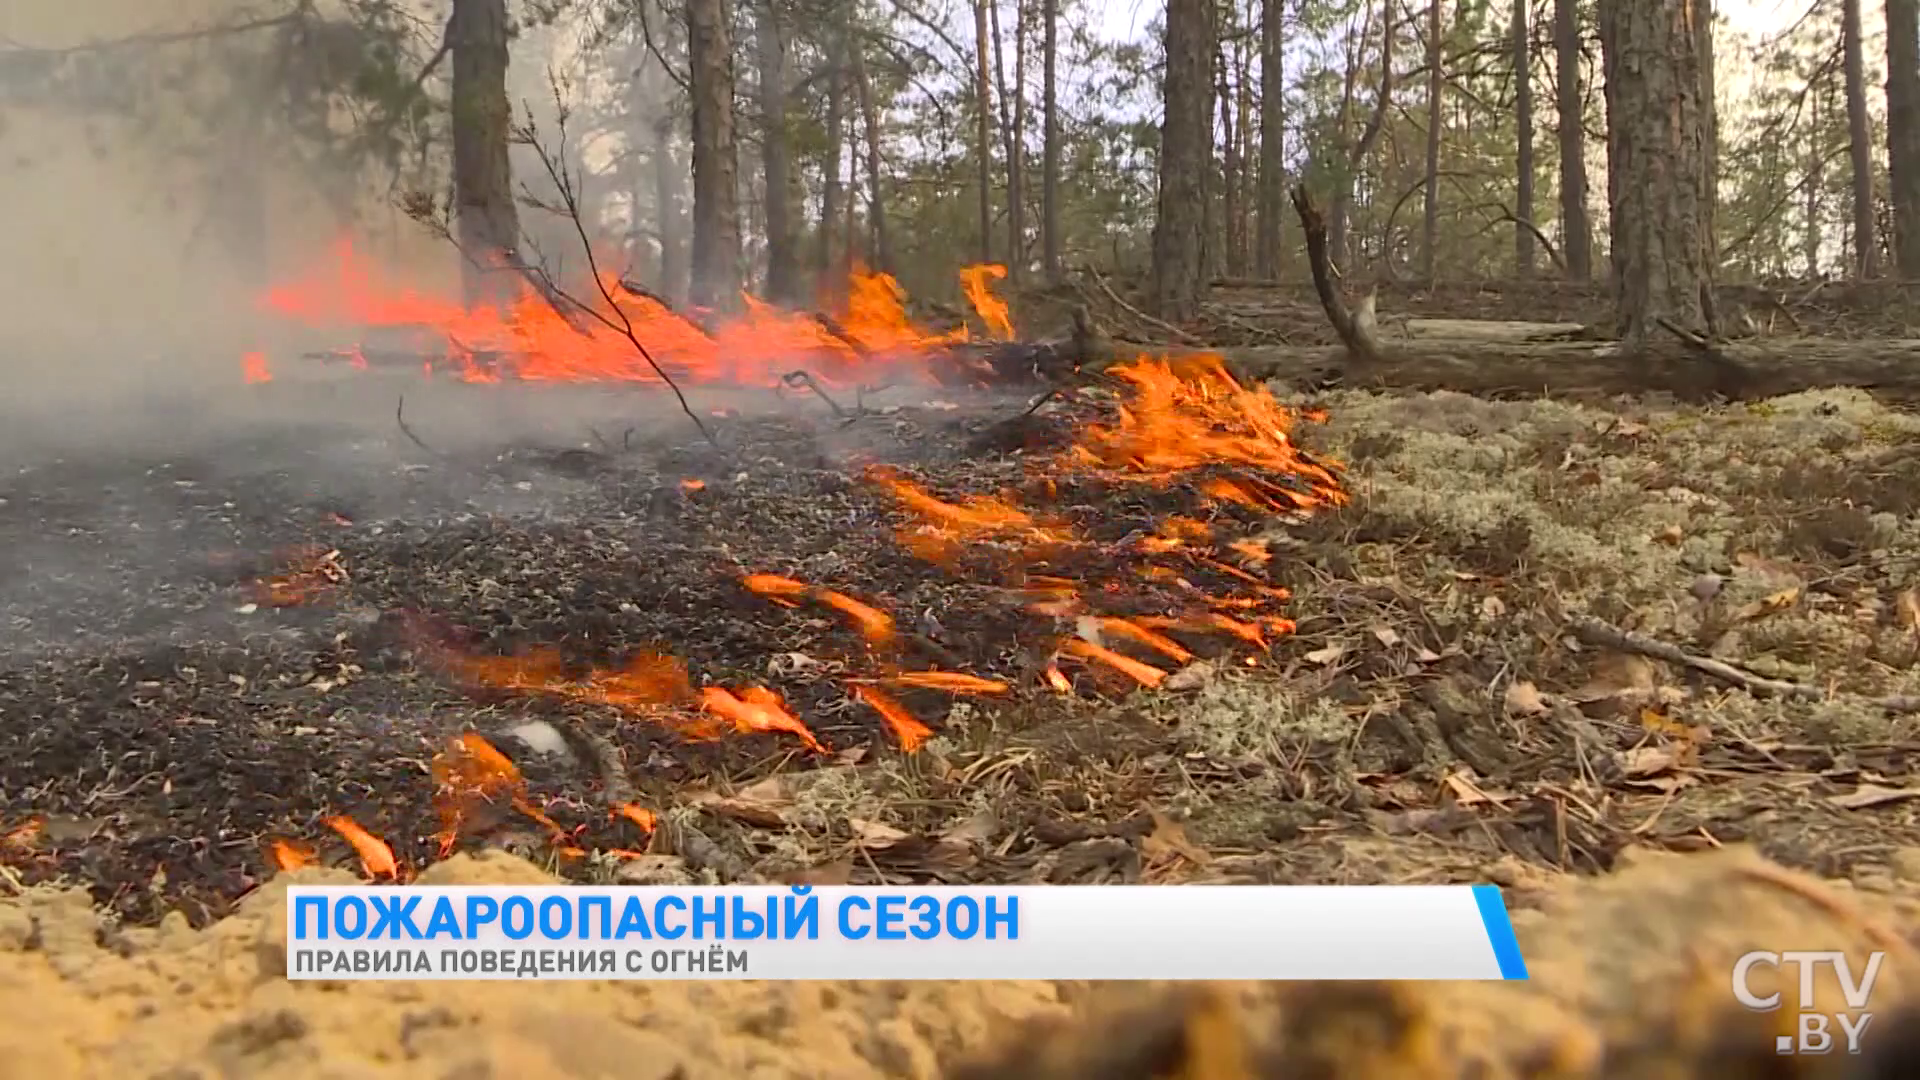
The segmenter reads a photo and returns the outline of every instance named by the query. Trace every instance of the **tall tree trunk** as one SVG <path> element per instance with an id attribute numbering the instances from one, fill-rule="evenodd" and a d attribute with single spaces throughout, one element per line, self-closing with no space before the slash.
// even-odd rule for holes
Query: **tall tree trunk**
<path id="1" fill-rule="evenodd" d="M 1285 0 L 1262 0 L 1261 17 L 1260 184 L 1256 250 L 1256 272 L 1262 279 L 1273 280 L 1280 276 L 1283 219 L 1287 211 L 1285 167 L 1284 88 L 1284 26 Z"/>
<path id="2" fill-rule="evenodd" d="M 1061 226 L 1059 201 L 1060 161 L 1060 137 L 1057 95 L 1057 25 L 1059 14 L 1059 0 L 1042 0 L 1043 38 L 1043 162 L 1042 189 L 1042 241 L 1044 272 L 1048 282 L 1058 282 L 1062 276 Z"/>
<path id="3" fill-rule="evenodd" d="M 1709 269 L 1718 265 L 1717 210 L 1719 190 L 1719 131 L 1717 107 L 1717 69 L 1715 46 L 1715 0 L 1692 0 L 1698 8 L 1693 21 L 1699 36 L 1698 52 L 1701 83 L 1701 108 L 1705 164 L 1701 179 L 1704 189 L 1701 210 L 1703 223 L 1702 234 Z"/>
<path id="4" fill-rule="evenodd" d="M 1585 156 L 1584 97 L 1580 76 L 1581 42 L 1577 0 L 1554 0 L 1554 41 L 1556 57 L 1557 115 L 1562 251 L 1569 279 L 1583 281 L 1591 279 L 1591 230 L 1587 209 L 1587 180 Z"/>
<path id="5" fill-rule="evenodd" d="M 1630 351 L 1645 348 L 1663 318 L 1689 330 L 1705 330 L 1704 291 L 1712 284 L 1705 237 L 1706 118 L 1702 103 L 1701 42 L 1697 21 L 1703 14 L 1701 0 L 1602 0 L 1599 9 L 1608 124 L 1608 162 L 1612 279 L 1620 337 Z"/>
<path id="6" fill-rule="evenodd" d="M 997 106 L 1003 158 L 1006 170 L 1007 207 L 1007 263 L 1010 279 L 1017 281 L 1021 275 L 1020 264 L 1024 247 L 1024 220 L 1021 188 L 1019 110 L 1006 75 L 1005 52 L 998 0 L 987 0 L 992 64 L 997 97 Z"/>
<path id="7" fill-rule="evenodd" d="M 1521 279 L 1532 278 L 1535 268 L 1535 238 L 1531 227 L 1535 224 L 1534 187 L 1534 117 L 1531 78 L 1531 48 L 1528 18 L 1528 0 L 1517 0 L 1514 5 L 1511 49 L 1516 81 L 1517 175 L 1515 216 L 1527 224 L 1515 224 L 1514 233 L 1516 272 Z"/>
<path id="8" fill-rule="evenodd" d="M 1920 0 L 1886 0 L 1888 78 L 1887 76 L 1889 182 L 1894 224 L 1893 248 L 1900 277 L 1920 282 Z"/>
<path id="9" fill-rule="evenodd" d="M 1386 117 L 1392 106 L 1394 22 L 1396 3 L 1382 4 L 1380 75 L 1375 104 L 1358 141 L 1351 147 L 1346 160 L 1346 167 L 1329 214 L 1329 246 L 1332 257 L 1344 266 L 1351 262 L 1350 239 L 1350 213 L 1355 180 L 1383 130 Z"/>
<path id="10" fill-rule="evenodd" d="M 1875 240 L 1875 218 L 1872 145 L 1865 86 L 1863 29 L 1860 0 L 1842 0 L 1843 63 L 1849 138 L 1849 155 L 1852 173 L 1853 262 L 1850 268 L 1856 276 L 1871 277 L 1876 275 L 1878 250 Z"/>
<path id="11" fill-rule="evenodd" d="M 792 214 L 791 150 L 788 127 L 787 44 L 776 0 L 760 0 L 756 36 L 759 58 L 759 94 L 762 117 L 762 159 L 765 190 L 765 224 L 768 260 L 765 296 L 774 303 L 790 303 L 798 298 L 800 265 Z"/>
<path id="12" fill-rule="evenodd" d="M 674 118 L 663 111 L 654 122 L 651 154 L 655 185 L 654 200 L 660 251 L 660 267 L 658 284 L 665 296 L 677 302 L 686 300 L 690 286 L 690 268 L 689 247 L 681 203 L 683 195 L 682 171 L 673 151 Z"/>
<path id="13" fill-rule="evenodd" d="M 1819 272 L 1823 222 L 1820 213 L 1820 194 L 1824 184 L 1825 149 L 1819 136 L 1822 131 L 1822 112 L 1823 96 L 1819 86 L 1809 87 L 1808 99 L 1809 119 L 1807 174 L 1805 178 L 1803 253 L 1807 266 L 1806 274 L 1809 279 L 1817 278 Z"/>
<path id="14" fill-rule="evenodd" d="M 842 159 L 848 26 L 844 18 L 834 18 L 826 31 L 826 62 L 827 68 L 826 99 L 826 141 L 823 168 L 822 202 L 815 257 L 817 302 L 823 307 L 834 309 L 847 284 L 833 257 L 835 233 L 840 221 Z"/>
<path id="15" fill-rule="evenodd" d="M 729 0 L 688 0 L 687 8 L 693 151 L 693 236 L 689 301 L 697 307 L 729 308 L 737 304 L 742 286 L 740 264 L 741 245 L 737 199 L 737 161 L 733 109 L 734 77 Z"/>
<path id="16" fill-rule="evenodd" d="M 869 256 L 872 270 L 891 273 L 892 259 L 886 223 L 886 205 L 884 196 L 878 112 L 864 61 L 864 42 L 856 36 L 849 43 L 849 62 L 864 126 L 870 245 Z"/>
<path id="17" fill-rule="evenodd" d="M 1214 52 L 1215 0 L 1169 0 L 1166 17 L 1163 109 L 1158 176 L 1158 201 L 1153 241 L 1153 305 L 1161 318 L 1177 323 L 1194 318 L 1204 291 L 1206 278 L 1206 176 L 1211 167 L 1213 125 L 1211 64 Z"/>
<path id="18" fill-rule="evenodd" d="M 1216 44 L 1214 59 L 1216 89 L 1224 136 L 1221 166 L 1222 186 L 1222 220 L 1218 238 L 1223 257 L 1223 268 L 1229 277 L 1242 277 L 1245 273 L 1244 261 L 1236 237 L 1241 206 L 1242 182 L 1242 165 L 1235 118 L 1235 98 L 1228 83 L 1229 65 L 1224 51 Z"/>
<path id="19" fill-rule="evenodd" d="M 976 64 L 974 94 L 976 115 L 975 150 L 977 158 L 979 258 L 982 263 L 992 263 L 992 148 L 991 120 L 993 105 L 989 67 L 989 0 L 973 0 L 976 46 Z"/>
<path id="20" fill-rule="evenodd" d="M 1013 150 L 1009 162 L 1009 234 L 1013 241 L 1008 261 L 1010 281 L 1017 284 L 1023 281 L 1028 267 L 1026 240 L 1026 136 L 1029 120 L 1027 97 L 1028 42 L 1030 33 L 1029 0 L 1015 0 L 1017 13 L 1015 32 L 1015 69 L 1013 81 Z"/>
<path id="21" fill-rule="evenodd" d="M 1441 32 L 1442 22 L 1442 0 L 1429 0 L 1427 35 L 1428 94 L 1422 246 L 1422 275 L 1429 283 L 1435 279 L 1438 242 L 1438 188 L 1441 142 L 1442 107 L 1444 83 L 1444 61 Z M 1523 7 L 1525 0 L 1519 0 L 1515 8 Z"/>
<path id="22" fill-rule="evenodd" d="M 500 302 L 517 292 L 517 277 L 503 270 L 517 261 L 520 230 L 513 190 L 508 148 L 511 116 L 506 89 L 508 55 L 506 0 L 455 0 L 446 34 L 452 57 L 451 106 L 455 228 L 462 253 L 463 296 L 467 305 Z"/>
<path id="23" fill-rule="evenodd" d="M 1255 0 L 1249 0 L 1241 25 L 1246 32 L 1237 34 L 1234 44 L 1235 83 L 1240 195 L 1237 214 L 1232 221 L 1233 257 L 1240 269 L 1237 276 L 1245 276 L 1251 257 L 1254 209 L 1258 199 L 1258 182 L 1256 173 L 1257 149 L 1255 140 L 1256 114 L 1252 72 L 1254 49 L 1251 40 Z"/>

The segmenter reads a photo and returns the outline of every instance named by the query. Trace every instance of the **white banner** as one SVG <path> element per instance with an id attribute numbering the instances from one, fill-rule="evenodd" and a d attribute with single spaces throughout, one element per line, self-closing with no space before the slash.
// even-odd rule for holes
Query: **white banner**
<path id="1" fill-rule="evenodd" d="M 288 890 L 288 975 L 294 979 L 401 979 L 1114 980 L 1525 980 L 1526 970 L 1499 890 L 1492 886 L 1271 887 L 1266 886 L 778 887 L 294 887 Z"/>

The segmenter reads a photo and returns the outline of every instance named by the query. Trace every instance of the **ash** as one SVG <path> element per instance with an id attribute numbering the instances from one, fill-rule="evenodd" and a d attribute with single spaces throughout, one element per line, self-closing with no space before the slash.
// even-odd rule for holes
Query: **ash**
<path id="1" fill-rule="evenodd" d="M 772 684 L 832 749 L 880 741 L 879 723 L 833 682 L 782 669 L 777 658 L 845 656 L 852 647 L 846 628 L 769 605 L 738 587 L 741 574 L 764 570 L 883 599 L 914 632 L 924 664 L 1017 676 L 1041 631 L 978 583 L 932 570 L 893 545 L 890 504 L 857 477 L 867 463 L 903 464 L 945 492 L 990 492 L 1019 481 L 1030 450 L 978 448 L 1027 399 L 921 388 L 866 399 L 850 420 L 809 394 L 694 394 L 709 444 L 664 392 L 522 385 L 409 387 L 405 435 L 393 421 L 392 391 L 360 385 L 266 385 L 250 420 L 213 435 L 186 429 L 14 461 L 0 482 L 0 650 L 0 832 L 32 814 L 45 841 L 27 877 L 79 879 L 135 920 L 176 908 L 211 918 L 272 872 L 262 853 L 273 836 L 324 836 L 326 818 L 344 813 L 386 839 L 405 863 L 431 862 L 435 827 L 425 764 L 451 734 L 473 729 L 511 749 L 550 813 L 599 819 L 591 792 L 611 783 L 656 792 L 793 750 L 771 735 L 688 744 L 642 719 L 532 698 L 481 699 L 414 661 L 409 626 L 487 655 L 554 645 L 574 664 L 602 666 L 646 647 L 684 656 L 698 679 Z M 511 740 L 510 732 L 573 712 L 619 750 L 618 777 Z M 319 552 L 341 571 L 319 596 L 280 606 L 261 597 L 258 584 Z M 1111 538 L 1151 524 L 1153 508 L 1138 500 L 1092 507 L 1086 517 Z"/>

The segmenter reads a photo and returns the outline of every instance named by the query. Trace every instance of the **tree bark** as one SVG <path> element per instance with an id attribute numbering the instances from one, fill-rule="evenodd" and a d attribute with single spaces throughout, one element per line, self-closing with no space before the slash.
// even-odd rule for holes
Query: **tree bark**
<path id="1" fill-rule="evenodd" d="M 1843 65 L 1849 137 L 1849 155 L 1852 173 L 1852 215 L 1853 257 L 1851 271 L 1857 276 L 1870 278 L 1877 274 L 1877 245 L 1875 241 L 1875 218 L 1872 145 L 1865 87 L 1863 25 L 1860 0 L 1842 0 Z"/>
<path id="2" fill-rule="evenodd" d="M 991 120 L 993 105 L 989 66 L 989 28 L 988 5 L 992 0 L 973 0 L 976 62 L 974 94 L 976 114 L 975 151 L 977 155 L 979 259 L 981 263 L 992 263 L 992 147 Z"/>
<path id="3" fill-rule="evenodd" d="M 1057 28 L 1059 0 L 1042 0 L 1043 39 L 1043 141 L 1042 210 L 1042 240 L 1044 275 L 1051 284 L 1062 279 L 1059 193 L 1060 151 L 1057 93 Z"/>
<path id="4" fill-rule="evenodd" d="M 1174 324 L 1194 318 L 1206 285 L 1206 174 L 1211 171 L 1213 133 L 1211 68 L 1214 54 L 1215 0 L 1169 0 L 1165 32 L 1165 67 L 1162 92 L 1163 108 L 1158 175 L 1158 201 L 1153 241 L 1153 305 L 1159 317 Z"/>
<path id="5" fill-rule="evenodd" d="M 1693 0 L 1699 8 L 1694 23 L 1699 36 L 1698 58 L 1701 86 L 1701 108 L 1704 162 L 1701 178 L 1703 193 L 1701 205 L 1702 233 L 1706 262 L 1710 270 L 1718 265 L 1717 210 L 1719 190 L 1719 158 L 1717 98 L 1717 69 L 1715 46 L 1715 0 Z"/>
<path id="6" fill-rule="evenodd" d="M 1825 151 L 1818 134 L 1822 132 L 1822 94 L 1818 86 L 1808 88 L 1809 129 L 1807 172 L 1804 183 L 1804 229 L 1802 241 L 1804 257 L 1806 261 L 1806 277 L 1810 280 L 1819 276 L 1823 226 L 1820 211 L 1820 194 L 1824 186 Z"/>
<path id="7" fill-rule="evenodd" d="M 1276 280 L 1280 277 L 1283 223 L 1286 211 L 1284 73 L 1284 0 L 1262 0 L 1261 19 L 1261 69 L 1258 232 L 1255 257 L 1256 274 L 1263 279 Z"/>
<path id="8" fill-rule="evenodd" d="M 840 221 L 842 157 L 844 130 L 845 69 L 849 27 L 843 18 L 833 18 L 826 31 L 827 101 L 825 157 L 823 164 L 822 202 L 815 255 L 817 296 L 820 307 L 835 308 L 847 283 L 837 272 L 837 264 L 833 257 L 834 237 Z"/>
<path id="9" fill-rule="evenodd" d="M 1920 0 L 1886 0 L 1888 78 L 1887 76 L 1889 176 L 1894 225 L 1893 249 L 1901 278 L 1920 281 Z"/>
<path id="10" fill-rule="evenodd" d="M 674 119 L 664 111 L 653 123 L 652 161 L 655 187 L 654 195 L 660 251 L 659 287 L 664 295 L 677 303 L 686 301 L 689 287 L 690 262 L 684 216 L 681 205 L 683 194 L 682 172 L 673 150 Z"/>
<path id="11" fill-rule="evenodd" d="M 737 159 L 733 110 L 734 78 L 730 6 L 727 0 L 688 0 L 687 11 L 692 114 L 693 235 L 689 302 L 699 308 L 731 308 L 738 303 L 741 287 L 739 218 L 737 200 Z"/>
<path id="12" fill-rule="evenodd" d="M 787 44 L 776 0 L 760 0 L 756 35 L 759 58 L 759 93 L 762 118 L 762 155 L 768 263 L 764 293 L 768 300 L 782 305 L 797 300 L 799 292 L 799 258 L 792 216 L 791 152 L 788 127 Z"/>
<path id="13" fill-rule="evenodd" d="M 1557 111 L 1562 251 L 1568 278 L 1578 281 L 1590 280 L 1592 274 L 1591 229 L 1587 211 L 1587 180 L 1585 156 L 1584 98 L 1580 75 L 1581 45 L 1577 0 L 1554 0 L 1554 38 L 1556 57 Z"/>
<path id="14" fill-rule="evenodd" d="M 1619 336 L 1632 353 L 1644 350 L 1664 319 L 1690 331 L 1706 330 L 1705 290 L 1711 282 L 1706 243 L 1706 125 L 1701 100 L 1704 83 L 1700 69 L 1702 0 L 1601 0 L 1599 10 L 1608 122 L 1608 170 L 1612 280 Z"/>
<path id="15" fill-rule="evenodd" d="M 1515 216 L 1521 220 L 1514 225 L 1516 273 L 1520 279 L 1532 278 L 1535 269 L 1534 202 L 1534 119 L 1531 77 L 1531 47 L 1528 17 L 1528 0 L 1516 0 L 1512 16 L 1511 37 L 1512 61 L 1515 75 L 1517 144 L 1516 169 L 1517 174 Z"/>
<path id="16" fill-rule="evenodd" d="M 1004 41 L 998 0 L 986 0 L 988 7 L 992 60 L 1003 159 L 1006 171 L 1007 213 L 1007 266 L 1010 280 L 1017 283 L 1023 275 L 1020 266 L 1025 245 L 1021 150 L 1023 115 L 1017 95 L 1007 80 Z M 1023 48 L 1024 15 L 1016 17 L 1016 57 Z M 1016 58 L 1016 75 L 1019 62 Z"/>
<path id="17" fill-rule="evenodd" d="M 1441 141 L 1442 100 L 1444 84 L 1444 64 L 1441 36 L 1441 0 L 1428 0 L 1427 36 L 1428 96 L 1422 244 L 1422 276 L 1431 283 L 1435 277 L 1438 243 L 1438 187 Z M 1515 10 L 1523 10 L 1525 0 L 1519 0 Z"/>
<path id="18" fill-rule="evenodd" d="M 1223 268 L 1227 276 L 1236 278 L 1245 277 L 1244 255 L 1236 241 L 1241 207 L 1243 166 L 1235 121 L 1235 100 L 1228 82 L 1228 63 L 1224 52 L 1216 42 L 1214 60 L 1215 80 L 1224 138 L 1221 163 L 1222 187 L 1222 226 L 1219 232 L 1219 240 L 1223 256 Z"/>
<path id="19" fill-rule="evenodd" d="M 508 58 L 506 0 L 455 0 L 446 34 L 452 57 L 451 107 L 455 229 L 462 253 L 463 296 L 468 305 L 503 302 L 517 291 L 519 276 L 505 269 L 516 264 L 520 233 L 508 152 L 511 116 L 506 89 Z"/>
<path id="20" fill-rule="evenodd" d="M 891 272 L 893 263 L 886 221 L 886 205 L 883 185 L 879 117 L 864 60 L 864 43 L 857 37 L 850 41 L 849 60 L 865 134 L 865 142 L 871 269 L 880 272 Z"/>

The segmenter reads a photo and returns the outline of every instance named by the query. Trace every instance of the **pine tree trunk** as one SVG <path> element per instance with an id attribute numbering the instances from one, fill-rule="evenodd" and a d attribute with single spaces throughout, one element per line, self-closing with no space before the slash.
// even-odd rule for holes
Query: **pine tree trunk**
<path id="1" fill-rule="evenodd" d="M 1007 263 L 1010 278 L 1017 280 L 1021 274 L 1018 268 L 1024 246 L 1024 223 L 1022 210 L 1019 137 L 1016 104 L 1006 76 L 1005 52 L 998 0 L 987 0 L 993 73 L 997 96 L 997 108 L 1003 159 L 1006 167 L 1007 213 Z"/>
<path id="2" fill-rule="evenodd" d="M 1580 75 L 1581 42 L 1578 15 L 1578 0 L 1554 0 L 1554 38 L 1556 57 L 1557 112 L 1562 250 L 1568 278 L 1582 282 L 1592 278 L 1591 227 L 1587 210 L 1587 183 L 1583 118 L 1584 99 Z"/>
<path id="3" fill-rule="evenodd" d="M 1211 167 L 1213 87 L 1211 69 L 1214 50 L 1215 0 L 1168 0 L 1165 35 L 1164 109 L 1158 173 L 1158 202 L 1153 241 L 1153 305 L 1160 318 L 1177 323 L 1194 318 L 1206 283 L 1206 176 Z"/>
<path id="4" fill-rule="evenodd" d="M 1060 138 L 1057 95 L 1057 28 L 1059 0 L 1042 0 L 1043 36 L 1043 114 L 1042 239 L 1044 272 L 1048 282 L 1058 282 L 1063 276 L 1059 197 L 1060 165 Z"/>
<path id="5" fill-rule="evenodd" d="M 726 0 L 688 0 L 687 11 L 692 112 L 693 234 L 689 302 L 697 307 L 726 309 L 737 305 L 742 285 L 740 267 L 741 246 L 738 209 L 737 166 L 733 109 L 734 78 L 730 8 Z"/>
<path id="6" fill-rule="evenodd" d="M 1809 129 L 1807 173 L 1805 180 L 1803 251 L 1807 266 L 1806 273 L 1809 280 L 1819 275 L 1823 223 L 1820 214 L 1820 194 L 1824 186 L 1825 152 L 1818 135 L 1821 131 L 1823 95 L 1817 86 L 1808 92 Z"/>
<path id="7" fill-rule="evenodd" d="M 1706 243 L 1705 177 L 1708 161 L 1698 20 L 1703 14 L 1700 0 L 1601 0 L 1599 10 L 1608 123 L 1608 170 L 1612 279 L 1619 336 L 1628 352 L 1644 351 L 1663 319 L 1694 332 L 1705 330 L 1704 292 L 1711 282 Z"/>
<path id="8" fill-rule="evenodd" d="M 1519 0 L 1514 4 L 1511 45 L 1516 87 L 1517 173 L 1515 216 L 1527 224 L 1516 223 L 1514 230 L 1516 273 L 1520 279 L 1532 278 L 1535 270 L 1535 238 L 1532 228 L 1535 218 L 1534 193 L 1534 119 L 1531 77 L 1531 50 L 1527 0 Z"/>
<path id="9" fill-rule="evenodd" d="M 1429 0 L 1427 35 L 1428 96 L 1422 241 L 1422 275 L 1429 282 L 1434 281 L 1437 262 L 1438 234 L 1438 189 L 1444 78 L 1441 33 L 1441 0 Z"/>
<path id="10" fill-rule="evenodd" d="M 973 0 L 976 43 L 976 62 L 974 100 L 976 113 L 975 152 L 977 157 L 979 259 L 983 263 L 992 263 L 992 149 L 991 118 L 993 107 L 989 67 L 989 33 L 988 0 Z"/>
<path id="11" fill-rule="evenodd" d="M 823 168 L 822 201 L 815 256 L 817 302 L 824 308 L 835 309 L 846 284 L 833 257 L 834 239 L 840 216 L 842 189 L 842 149 L 844 138 L 845 73 L 848 27 L 843 19 L 835 18 L 827 30 L 826 57 L 826 140 Z"/>
<path id="12" fill-rule="evenodd" d="M 1863 29 L 1860 0 L 1842 0 L 1843 65 L 1850 145 L 1849 152 L 1852 173 L 1853 249 L 1852 272 L 1862 278 L 1877 275 L 1877 245 L 1875 241 L 1875 220 L 1872 142 L 1865 87 Z"/>
<path id="13" fill-rule="evenodd" d="M 448 29 L 452 60 L 452 137 L 455 232 L 462 252 L 463 295 L 467 304 L 498 303 L 517 292 L 519 278 L 504 269 L 516 263 L 520 232 L 508 151 L 511 118 L 506 89 L 508 58 L 506 0 L 455 0 Z"/>
<path id="14" fill-rule="evenodd" d="M 759 94 L 762 117 L 762 156 L 768 263 L 764 292 L 767 299 L 776 303 L 790 303 L 799 297 L 799 262 L 793 219 L 791 156 L 787 111 L 788 96 L 785 33 L 777 6 L 779 0 L 760 0 L 756 33 L 759 58 Z"/>
<path id="15" fill-rule="evenodd" d="M 1702 232 L 1706 261 L 1710 269 L 1718 265 L 1717 212 L 1719 189 L 1719 157 L 1717 99 L 1717 66 L 1715 58 L 1715 0 L 1692 0 L 1696 8 L 1694 24 L 1699 36 L 1699 66 L 1701 82 L 1701 107 L 1705 165 L 1701 178 L 1703 189 L 1701 209 L 1703 223 Z"/>
<path id="16" fill-rule="evenodd" d="M 850 41 L 849 62 L 864 126 L 870 245 L 869 256 L 872 270 L 891 273 L 893 263 L 886 223 L 886 212 L 881 161 L 879 117 L 864 59 L 864 42 L 856 38 Z"/>
<path id="17" fill-rule="evenodd" d="M 1275 280 L 1280 276 L 1283 219 L 1287 211 L 1285 166 L 1284 87 L 1284 0 L 1261 0 L 1260 190 L 1257 220 L 1256 272 L 1262 279 Z"/>
<path id="18" fill-rule="evenodd" d="M 1009 177 L 1009 232 L 1012 242 L 1008 262 L 1010 282 L 1016 284 L 1023 282 L 1028 266 L 1026 239 L 1026 134 L 1028 123 L 1027 92 L 1027 61 L 1030 26 L 1028 0 L 1015 0 L 1017 13 L 1015 33 L 1015 71 L 1013 80 L 1012 151 L 1008 165 Z"/>
<path id="19" fill-rule="evenodd" d="M 683 196 L 682 171 L 673 151 L 674 121 L 670 114 L 662 113 L 653 124 L 652 163 L 654 172 L 656 220 L 660 250 L 659 286 L 666 297 L 679 303 L 686 300 L 690 285 L 690 263 L 685 221 L 681 204 Z"/>
<path id="20" fill-rule="evenodd" d="M 1894 251 L 1900 276 L 1909 280 L 1920 280 L 1920 0 L 1886 0 L 1888 76 L 1887 80 L 1889 175 L 1894 224 Z"/>
<path id="21" fill-rule="evenodd" d="M 1235 100 L 1228 82 L 1228 65 L 1224 51 L 1216 45 L 1214 59 L 1216 89 L 1224 136 L 1221 165 L 1222 187 L 1222 220 L 1218 238 L 1223 257 L 1223 268 L 1227 276 L 1237 278 L 1246 276 L 1243 257 L 1236 242 L 1242 192 L 1242 164 L 1235 117 Z"/>

